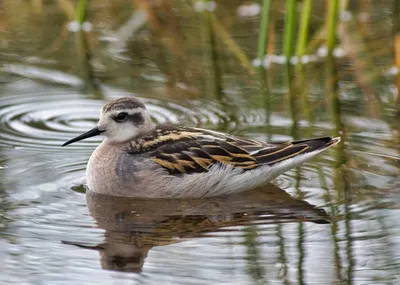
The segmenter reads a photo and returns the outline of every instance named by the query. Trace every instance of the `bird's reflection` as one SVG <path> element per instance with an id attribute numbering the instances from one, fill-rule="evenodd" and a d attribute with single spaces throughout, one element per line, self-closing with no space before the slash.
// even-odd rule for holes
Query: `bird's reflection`
<path id="1" fill-rule="evenodd" d="M 329 223 L 329 217 L 324 211 L 304 201 L 294 198 L 276 186 L 271 184 L 262 188 L 227 196 L 190 199 L 145 199 L 116 197 L 87 192 L 87 206 L 92 217 L 96 220 L 98 227 L 105 230 L 103 243 L 95 246 L 91 246 L 72 242 L 64 242 L 76 246 L 98 250 L 100 254 L 101 264 L 104 269 L 123 271 L 140 272 L 150 249 L 155 246 L 161 246 L 180 242 L 188 238 L 193 238 L 219 231 L 223 231 L 225 227 L 241 225 L 298 222 Z"/>

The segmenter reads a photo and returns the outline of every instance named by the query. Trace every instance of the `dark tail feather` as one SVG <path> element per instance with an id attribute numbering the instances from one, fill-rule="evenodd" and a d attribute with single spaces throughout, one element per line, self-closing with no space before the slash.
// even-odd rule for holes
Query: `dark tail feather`
<path id="1" fill-rule="evenodd" d="M 294 145 L 306 145 L 310 147 L 307 152 L 309 152 L 329 147 L 340 142 L 341 138 L 339 137 L 334 138 L 330 137 L 322 137 L 320 138 L 306 139 L 302 140 L 292 141 L 293 146 Z"/>
<path id="2" fill-rule="evenodd" d="M 323 137 L 321 138 L 294 141 L 287 143 L 279 144 L 275 147 L 264 149 L 255 154 L 254 157 L 259 164 L 263 164 L 272 165 L 297 156 L 303 154 L 311 153 L 315 151 L 321 151 L 333 145 L 337 144 L 340 140 L 340 138 Z"/>

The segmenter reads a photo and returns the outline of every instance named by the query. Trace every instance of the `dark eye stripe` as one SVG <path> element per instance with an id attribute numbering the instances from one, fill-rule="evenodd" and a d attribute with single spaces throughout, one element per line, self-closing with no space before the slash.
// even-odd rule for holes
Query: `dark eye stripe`
<path id="1" fill-rule="evenodd" d="M 144 119 L 141 113 L 134 113 L 136 114 L 132 114 L 128 115 L 128 119 L 131 123 L 136 124 L 134 125 L 140 124 L 144 122 Z"/>

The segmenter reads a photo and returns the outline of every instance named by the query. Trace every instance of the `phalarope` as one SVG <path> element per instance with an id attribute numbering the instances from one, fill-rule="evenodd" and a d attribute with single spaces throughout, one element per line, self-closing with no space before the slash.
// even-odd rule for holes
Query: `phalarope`
<path id="1" fill-rule="evenodd" d="M 108 102 L 102 109 L 98 126 L 66 142 L 63 146 L 94 136 L 102 134 L 105 138 L 92 154 L 87 165 L 86 174 L 88 188 L 94 192 L 116 196 L 160 198 L 173 197 L 201 197 L 228 194 L 247 190 L 264 185 L 282 173 L 297 166 L 339 142 L 340 138 L 326 137 L 280 143 L 270 143 L 247 139 L 200 128 L 153 124 L 144 104 L 135 98 L 127 97 Z"/>

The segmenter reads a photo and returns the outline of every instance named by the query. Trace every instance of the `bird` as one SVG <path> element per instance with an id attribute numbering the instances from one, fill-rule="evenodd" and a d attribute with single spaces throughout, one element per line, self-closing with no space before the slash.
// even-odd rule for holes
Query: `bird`
<path id="1" fill-rule="evenodd" d="M 157 124 L 153 122 L 145 104 L 135 97 L 122 97 L 109 102 L 103 106 L 97 126 L 85 133 L 65 142 L 62 147 L 93 136 L 104 135 L 104 139 L 91 155 L 86 167 L 86 182 L 88 190 L 102 194 L 125 197 L 164 198 L 194 198 L 218 196 L 241 192 L 265 185 L 282 173 L 301 164 L 340 142 L 340 137 L 324 137 L 284 142 L 265 142 L 236 136 L 206 129 L 168 124 Z"/>

